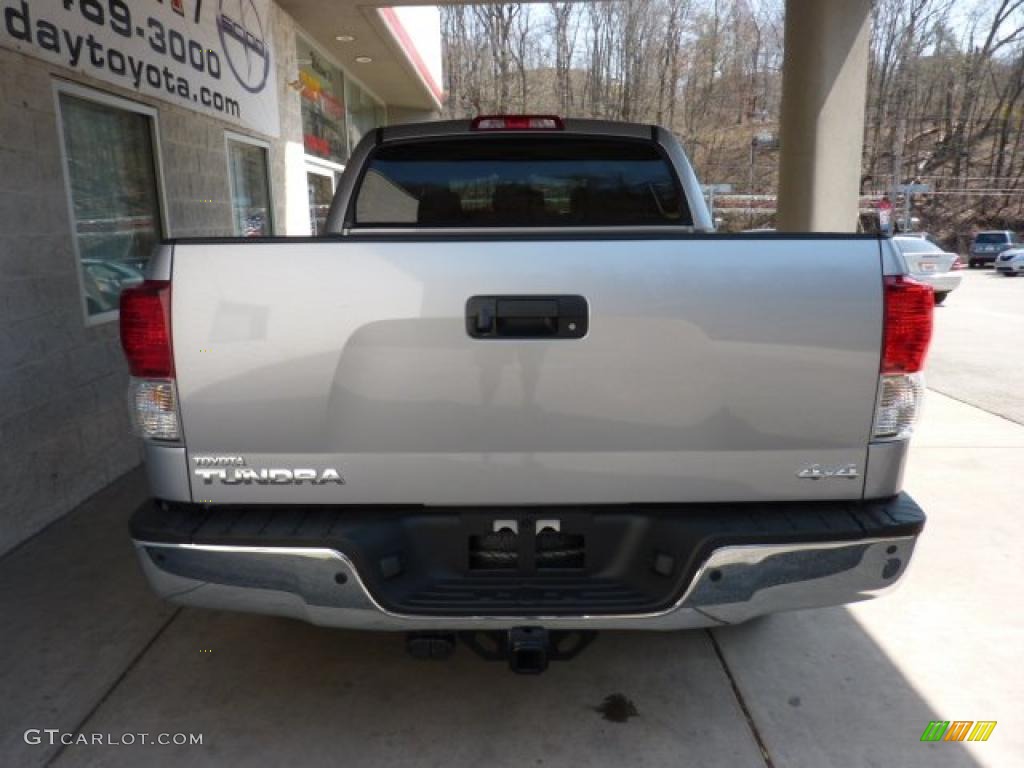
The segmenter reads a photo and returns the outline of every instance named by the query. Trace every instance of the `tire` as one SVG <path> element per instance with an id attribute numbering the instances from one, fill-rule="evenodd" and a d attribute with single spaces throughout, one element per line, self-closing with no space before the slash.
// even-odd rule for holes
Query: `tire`
<path id="1" fill-rule="evenodd" d="M 973 260 L 969 260 L 969 268 L 972 269 L 976 269 L 978 266 L 978 262 L 972 259 Z"/>
<path id="2" fill-rule="evenodd" d="M 1011 271 L 1010 271 L 1002 273 L 1007 277 L 1017 277 L 1018 273 Z"/>
<path id="3" fill-rule="evenodd" d="M 947 292 L 939 292 L 934 294 L 934 304 L 938 305 L 942 304 L 949 294 L 948 290 Z"/>

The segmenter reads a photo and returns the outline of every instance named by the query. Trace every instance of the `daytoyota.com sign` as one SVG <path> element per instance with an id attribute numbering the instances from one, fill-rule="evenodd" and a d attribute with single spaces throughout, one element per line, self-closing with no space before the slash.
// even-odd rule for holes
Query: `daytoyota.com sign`
<path id="1" fill-rule="evenodd" d="M 274 137 L 279 133 L 276 82 L 272 60 L 270 0 L 41 0 L 0 0 L 0 45 L 172 103 L 221 118 Z"/>

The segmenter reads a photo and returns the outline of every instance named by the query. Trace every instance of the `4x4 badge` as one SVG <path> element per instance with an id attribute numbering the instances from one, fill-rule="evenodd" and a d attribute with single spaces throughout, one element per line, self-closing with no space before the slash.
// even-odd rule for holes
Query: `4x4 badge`
<path id="1" fill-rule="evenodd" d="M 856 464 L 850 464 L 840 465 L 833 467 L 826 467 L 819 464 L 813 464 L 804 468 L 797 472 L 797 477 L 804 479 L 810 479 L 814 480 L 838 478 L 856 479 L 859 475 Z"/>

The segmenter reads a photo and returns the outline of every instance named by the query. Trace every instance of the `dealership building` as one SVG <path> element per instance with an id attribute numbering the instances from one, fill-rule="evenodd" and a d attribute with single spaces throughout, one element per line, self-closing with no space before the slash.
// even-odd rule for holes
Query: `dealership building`
<path id="1" fill-rule="evenodd" d="M 367 132 L 390 123 L 429 119 L 437 115 L 442 98 L 439 13 L 434 7 L 387 8 L 309 0 L 0 0 L 0 488 L 0 554 L 22 541 L 140 462 L 139 444 L 130 436 L 126 390 L 128 376 L 118 344 L 117 303 L 121 287 L 139 282 L 153 245 L 163 237 L 307 235 L 319 232 L 339 176 L 354 145 Z"/>

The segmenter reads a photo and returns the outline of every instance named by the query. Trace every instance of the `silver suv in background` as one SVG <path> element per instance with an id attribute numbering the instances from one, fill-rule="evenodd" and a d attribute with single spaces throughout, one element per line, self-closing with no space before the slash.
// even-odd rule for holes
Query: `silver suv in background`
<path id="1" fill-rule="evenodd" d="M 996 260 L 998 255 L 1005 250 L 1021 243 L 1020 237 L 1014 232 L 1006 230 L 988 231 L 979 232 L 974 238 L 969 249 L 969 267 L 973 268 L 993 264 Z"/>

